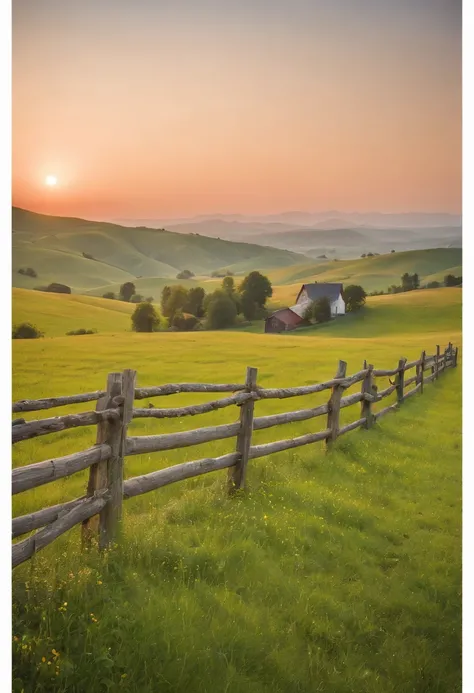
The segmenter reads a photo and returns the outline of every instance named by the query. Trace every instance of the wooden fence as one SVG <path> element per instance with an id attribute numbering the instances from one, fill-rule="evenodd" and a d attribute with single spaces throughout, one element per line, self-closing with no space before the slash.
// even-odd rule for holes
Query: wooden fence
<path id="1" fill-rule="evenodd" d="M 12 493 L 16 494 L 90 468 L 86 496 L 12 519 L 12 538 L 38 530 L 12 546 L 12 567 L 25 561 L 75 525 L 82 524 L 82 543 L 89 546 L 93 538 L 98 538 L 99 548 L 104 548 L 117 538 L 124 500 L 184 479 L 227 468 L 229 493 L 244 488 L 249 460 L 321 441 L 329 448 L 338 437 L 360 427 L 368 429 L 383 415 L 398 408 L 403 401 L 423 390 L 425 384 L 437 379 L 444 369 L 457 366 L 458 350 L 450 343 L 442 354 L 438 345 L 435 354 L 429 356 L 423 351 L 420 358 L 410 362 L 402 358 L 394 369 L 380 370 L 365 362 L 362 370 L 349 377 L 346 373 L 346 362 L 340 361 L 334 379 L 311 385 L 278 389 L 260 388 L 257 384 L 257 369 L 248 367 L 245 384 L 207 384 L 183 383 L 136 389 L 134 370 L 108 374 L 106 391 L 37 400 L 23 400 L 13 404 L 13 413 L 28 412 L 92 401 L 98 402 L 94 411 L 29 421 L 19 418 L 12 422 L 12 440 L 13 444 L 35 437 L 80 426 L 97 425 L 96 444 L 87 450 L 14 469 L 12 473 Z M 176 449 L 228 438 L 236 438 L 235 451 L 216 458 L 206 458 L 184 463 L 132 478 L 124 480 L 124 457 L 131 455 Z M 200 428 L 189 431 L 136 437 L 126 434 L 131 419 L 149 417 L 160 419 L 198 415 L 234 405 L 240 408 L 239 422 Z M 255 401 L 274 398 L 283 399 L 326 391 L 331 391 L 328 403 L 316 407 L 284 413 L 254 417 Z M 321 416 L 326 416 L 326 427 L 321 431 L 265 444 L 252 445 L 252 432 L 287 423 L 309 420 Z M 232 393 L 221 399 L 201 404 L 174 408 L 134 408 L 134 400 L 170 395 L 177 393 Z M 359 403 L 361 411 L 356 421 L 340 427 L 340 409 Z M 371 406 L 396 392 L 397 402 L 373 413 Z M 374 378 L 388 377 L 390 385 L 379 391 Z M 344 396 L 346 390 L 360 382 L 360 391 Z M 406 374 L 413 369 L 416 373 L 407 379 Z"/>

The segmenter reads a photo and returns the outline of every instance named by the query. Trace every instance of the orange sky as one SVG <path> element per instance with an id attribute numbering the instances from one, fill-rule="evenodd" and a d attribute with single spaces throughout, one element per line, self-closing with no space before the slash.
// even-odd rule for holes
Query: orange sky
<path id="1" fill-rule="evenodd" d="M 188 216 L 214 212 L 267 213 L 289 210 L 461 211 L 461 81 L 460 4 L 455 0 L 317 0 L 201 2 L 177 0 L 173 3 L 156 0 L 81 0 L 15 0 L 13 7 L 13 204 L 39 211 L 95 218 Z M 43 183 L 47 174 L 57 175 L 59 185 L 49 190 Z"/>

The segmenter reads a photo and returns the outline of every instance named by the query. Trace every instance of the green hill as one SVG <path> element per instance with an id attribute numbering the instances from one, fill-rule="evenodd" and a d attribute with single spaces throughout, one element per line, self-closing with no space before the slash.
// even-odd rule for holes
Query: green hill
<path id="1" fill-rule="evenodd" d="M 317 262 L 291 266 L 271 271 L 269 277 L 275 286 L 272 305 L 291 305 L 295 300 L 302 283 L 319 282 L 341 282 L 345 285 L 352 284 L 360 284 L 367 292 L 385 290 L 391 285 L 401 283 L 401 276 L 405 273 L 418 273 L 422 285 L 434 280 L 441 281 L 446 274 L 452 273 L 458 276 L 462 275 L 462 250 L 457 248 L 437 248 L 431 249 L 400 252 L 352 260 L 341 261 L 321 260 Z"/>
<path id="2" fill-rule="evenodd" d="M 69 218 L 45 216 L 13 207 L 12 217 L 13 275 L 13 285 L 25 288 L 32 288 L 55 281 L 68 284 L 77 293 L 91 291 L 104 292 L 114 285 L 138 278 L 174 278 L 182 269 L 189 269 L 197 275 L 210 275 L 212 271 L 224 268 L 237 272 L 288 266 L 305 260 L 305 256 L 284 250 L 243 243 L 238 243 L 192 234 L 181 234 L 164 230 L 141 227 L 130 228 L 108 223 Z M 39 276 L 33 278 L 18 274 L 18 269 L 31 266 Z M 95 259 L 84 258 L 84 252 Z"/>

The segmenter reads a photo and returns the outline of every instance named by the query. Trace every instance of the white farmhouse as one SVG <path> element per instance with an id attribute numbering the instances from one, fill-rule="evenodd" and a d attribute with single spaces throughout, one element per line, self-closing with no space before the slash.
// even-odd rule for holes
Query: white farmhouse
<path id="1" fill-rule="evenodd" d="M 345 303 L 342 295 L 343 285 L 339 283 L 316 283 L 303 284 L 297 297 L 296 301 L 296 305 L 289 308 L 294 312 L 303 317 L 306 310 L 313 302 L 324 297 L 328 299 L 330 303 L 332 317 L 336 317 L 345 314 Z"/>

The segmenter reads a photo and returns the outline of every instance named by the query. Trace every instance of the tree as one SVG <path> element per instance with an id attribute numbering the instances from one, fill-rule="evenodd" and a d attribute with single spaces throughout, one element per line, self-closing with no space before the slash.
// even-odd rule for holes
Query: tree
<path id="1" fill-rule="evenodd" d="M 33 268 L 30 267 L 26 268 L 20 268 L 17 272 L 23 275 L 28 276 L 35 278 L 37 277 L 37 273 L 36 272 Z"/>
<path id="2" fill-rule="evenodd" d="M 414 290 L 419 289 L 420 285 L 420 282 L 419 277 L 417 273 L 414 273 L 412 276 L 412 285 Z"/>
<path id="3" fill-rule="evenodd" d="M 222 287 L 224 291 L 230 295 L 234 293 L 235 288 L 234 281 L 233 277 L 229 276 L 228 276 L 223 279 L 222 283 Z"/>
<path id="4" fill-rule="evenodd" d="M 210 329 L 220 329 L 232 326 L 235 322 L 237 311 L 234 301 L 222 291 L 216 291 L 211 296 L 211 298 L 208 303 L 206 315 L 207 319 L 207 327 Z"/>
<path id="5" fill-rule="evenodd" d="M 171 320 L 177 311 L 183 311 L 188 298 L 188 291 L 181 285 L 175 285 L 170 288 L 170 291 L 168 297 L 165 303 L 162 303 L 162 313 Z"/>
<path id="6" fill-rule="evenodd" d="M 345 302 L 347 312 L 352 312 L 358 310 L 363 307 L 365 303 L 367 294 L 363 288 L 359 285 L 349 285 L 344 289 L 343 294 L 343 298 Z"/>
<path id="7" fill-rule="evenodd" d="M 462 282 L 462 277 L 457 277 L 453 274 L 449 274 L 444 276 L 444 286 L 447 287 L 451 287 L 460 285 Z"/>
<path id="8" fill-rule="evenodd" d="M 107 293 L 103 294 L 103 298 L 110 299 L 115 299 L 116 297 L 114 292 L 105 292 Z"/>
<path id="9" fill-rule="evenodd" d="M 130 302 L 135 303 L 141 303 L 145 300 L 143 296 L 139 294 L 133 294 L 130 300 Z"/>
<path id="10" fill-rule="evenodd" d="M 241 294 L 240 305 L 241 303 L 241 310 L 246 320 L 252 320 L 256 318 L 258 314 L 258 309 L 259 307 L 248 292 L 244 292 L 246 293 Z"/>
<path id="11" fill-rule="evenodd" d="M 189 270 L 185 269 L 177 274 L 176 278 L 179 279 L 189 279 L 195 276 L 193 272 Z"/>
<path id="12" fill-rule="evenodd" d="M 265 305 L 267 298 L 271 297 L 273 293 L 272 286 L 268 278 L 257 271 L 254 271 L 245 277 L 239 288 L 239 291 L 242 298 L 242 309 L 245 316 L 244 305 L 244 296 L 245 298 L 245 303 L 248 307 L 252 301 L 254 303 L 262 309 Z"/>
<path id="13" fill-rule="evenodd" d="M 413 278 L 410 274 L 406 273 L 404 273 L 401 278 L 402 286 L 402 288 L 404 292 L 409 291 L 413 289 Z"/>
<path id="14" fill-rule="evenodd" d="M 154 297 L 150 296 L 145 299 L 147 303 L 153 303 L 154 299 Z"/>
<path id="15" fill-rule="evenodd" d="M 131 282 L 126 282 L 120 286 L 119 295 L 121 300 L 129 302 L 132 296 L 136 291 L 135 285 Z"/>
<path id="16" fill-rule="evenodd" d="M 361 258 L 366 258 L 367 256 L 364 252 L 361 256 Z"/>
<path id="17" fill-rule="evenodd" d="M 393 249 L 389 252 L 394 253 L 395 253 L 395 250 Z"/>
<path id="18" fill-rule="evenodd" d="M 440 282 L 436 281 L 431 281 L 433 282 L 429 282 L 426 286 L 426 290 L 427 289 L 439 288 L 441 286 Z"/>
<path id="19" fill-rule="evenodd" d="M 167 304 L 169 297 L 171 293 L 171 287 L 166 285 L 163 288 L 161 296 L 161 310 L 162 314 L 166 317 L 170 317 L 167 314 Z"/>
<path id="20" fill-rule="evenodd" d="M 189 313 L 199 318 L 204 316 L 204 306 L 205 292 L 202 287 L 194 287 L 189 290 L 187 295 L 187 299 L 184 305 L 184 312 Z"/>
<path id="21" fill-rule="evenodd" d="M 331 309 L 329 299 L 326 297 L 322 297 L 315 301 L 313 305 L 313 319 L 318 323 L 328 322 L 331 318 Z"/>
<path id="22" fill-rule="evenodd" d="M 137 305 L 132 316 L 132 329 L 136 332 L 152 332 L 157 331 L 160 322 L 159 317 L 153 305 L 146 302 L 144 302 Z"/>

